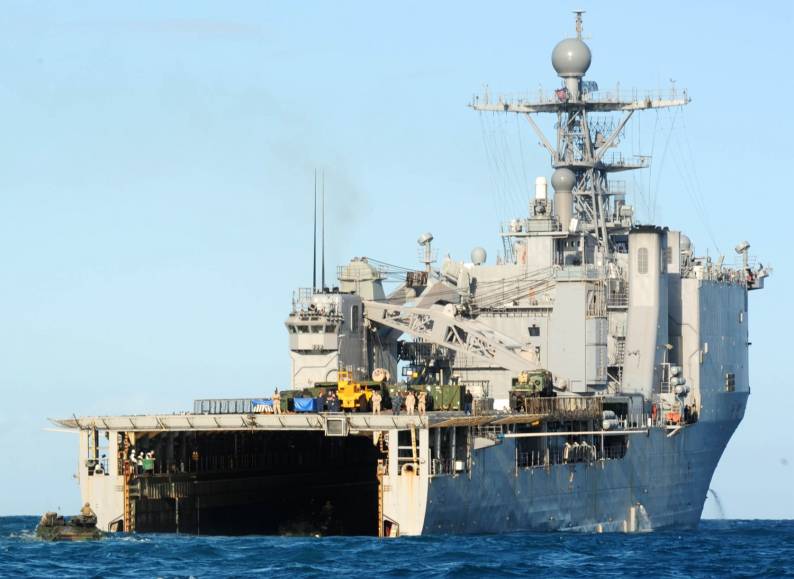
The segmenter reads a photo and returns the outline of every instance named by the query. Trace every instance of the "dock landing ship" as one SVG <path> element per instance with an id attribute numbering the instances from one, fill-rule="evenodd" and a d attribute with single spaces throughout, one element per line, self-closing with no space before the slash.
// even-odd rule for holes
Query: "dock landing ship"
<path id="1" fill-rule="evenodd" d="M 418 238 L 423 265 L 401 270 L 368 258 L 356 258 L 337 270 L 338 286 L 297 290 L 286 325 L 291 361 L 291 385 L 277 397 L 197 400 L 191 412 L 157 415 L 84 417 L 57 420 L 57 425 L 80 430 L 78 477 L 83 501 L 91 502 L 103 531 L 227 534 L 332 534 L 389 536 L 446 533 L 495 533 L 530 530 L 636 531 L 697 526 L 716 464 L 744 413 L 750 389 L 748 369 L 748 292 L 761 289 L 769 270 L 753 261 L 746 241 L 736 246 L 736 266 L 698 254 L 687 235 L 666 227 L 638 223 L 624 193 L 610 175 L 648 166 L 648 157 L 627 160 L 616 150 L 626 123 L 639 111 L 687 105 L 686 91 L 642 96 L 603 92 L 584 78 L 592 53 L 582 38 L 582 14 L 576 13 L 576 34 L 555 45 L 551 62 L 561 81 L 556 91 L 516 100 L 481 95 L 470 104 L 476 112 L 524 116 L 551 157 L 550 192 L 546 175 L 537 178 L 527 214 L 502 226 L 503 255 L 490 264 L 483 249 L 473 249 L 470 261 L 436 261 L 430 233 Z M 410 392 L 423 393 L 427 411 L 411 414 L 391 408 Z M 537 117 L 555 115 L 556 139 L 545 136 Z M 400 270 L 399 285 L 384 289 Z"/>

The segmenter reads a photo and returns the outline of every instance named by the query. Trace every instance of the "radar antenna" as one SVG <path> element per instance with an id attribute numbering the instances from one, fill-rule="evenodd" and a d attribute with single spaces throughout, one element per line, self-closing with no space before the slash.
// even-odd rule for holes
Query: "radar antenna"
<path id="1" fill-rule="evenodd" d="M 574 13 L 576 16 L 576 27 L 577 39 L 580 40 L 582 39 L 582 15 L 586 12 L 583 10 L 575 10 Z"/>

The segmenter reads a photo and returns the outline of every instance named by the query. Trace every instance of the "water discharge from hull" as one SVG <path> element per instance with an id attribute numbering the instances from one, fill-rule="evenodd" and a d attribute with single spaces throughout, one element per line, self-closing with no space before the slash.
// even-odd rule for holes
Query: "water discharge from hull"
<path id="1" fill-rule="evenodd" d="M 724 509 L 721 501 L 718 495 L 714 489 L 709 488 L 709 494 L 713 497 L 717 509 L 719 514 L 719 519 L 723 520 L 726 518 Z"/>

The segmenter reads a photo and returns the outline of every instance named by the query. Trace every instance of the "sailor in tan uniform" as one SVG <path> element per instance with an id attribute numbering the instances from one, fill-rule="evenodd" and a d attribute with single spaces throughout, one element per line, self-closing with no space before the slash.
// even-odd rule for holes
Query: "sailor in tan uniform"
<path id="1" fill-rule="evenodd" d="M 418 393 L 418 413 L 423 416 L 426 412 L 426 400 L 427 394 L 424 390 Z"/>
<path id="2" fill-rule="evenodd" d="M 413 415 L 414 413 L 416 399 L 413 391 L 409 390 L 407 395 L 405 399 L 406 410 L 408 415 Z"/>

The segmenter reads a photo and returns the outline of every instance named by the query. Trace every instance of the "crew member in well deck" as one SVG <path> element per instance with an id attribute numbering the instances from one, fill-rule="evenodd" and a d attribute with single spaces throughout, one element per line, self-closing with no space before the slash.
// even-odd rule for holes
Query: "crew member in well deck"
<path id="1" fill-rule="evenodd" d="M 382 397 L 379 391 L 374 391 L 371 398 L 373 414 L 381 414 L 381 405 Z"/>

